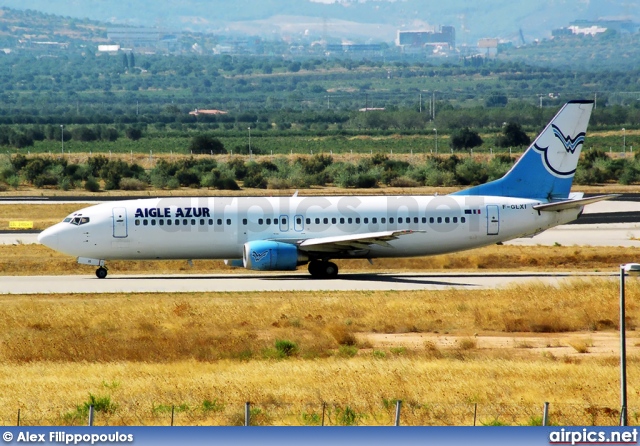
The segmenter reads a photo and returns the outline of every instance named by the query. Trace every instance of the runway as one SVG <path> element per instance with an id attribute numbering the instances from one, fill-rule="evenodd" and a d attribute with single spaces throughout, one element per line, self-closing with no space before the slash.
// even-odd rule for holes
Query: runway
<path id="1" fill-rule="evenodd" d="M 250 292 L 273 291 L 383 291 L 461 289 L 475 290 L 497 288 L 532 281 L 554 285 L 564 281 L 581 278 L 610 277 L 612 273 L 582 273 L 578 274 L 522 272 L 516 273 L 387 273 L 376 274 L 366 273 L 347 273 L 334 280 L 314 280 L 306 273 L 240 274 L 180 275 L 123 275 L 113 274 L 104 279 L 98 279 L 93 275 L 35 276 L 3 276 L 0 294 L 128 293 L 155 292 Z"/>

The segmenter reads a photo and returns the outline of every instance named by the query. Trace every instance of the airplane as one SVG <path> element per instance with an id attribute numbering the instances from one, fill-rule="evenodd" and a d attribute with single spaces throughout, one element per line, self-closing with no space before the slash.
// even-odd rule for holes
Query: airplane
<path id="1" fill-rule="evenodd" d="M 565 104 L 508 172 L 500 179 L 445 195 L 427 196 L 321 196 L 253 197 L 197 197 L 136 199 L 98 204 L 76 211 L 37 236 L 40 243 L 65 254 L 77 257 L 77 263 L 96 266 L 96 276 L 103 280 L 107 275 L 106 261 L 113 260 L 184 259 L 224 259 L 227 265 L 259 271 L 288 271 L 306 264 L 312 277 L 330 279 L 338 277 L 338 267 L 331 259 L 365 259 L 371 262 L 375 258 L 423 256 L 455 252 L 535 235 L 545 230 L 578 219 L 585 205 L 618 196 L 607 194 L 583 199 L 583 194 L 570 192 L 594 101 L 576 100 Z"/>

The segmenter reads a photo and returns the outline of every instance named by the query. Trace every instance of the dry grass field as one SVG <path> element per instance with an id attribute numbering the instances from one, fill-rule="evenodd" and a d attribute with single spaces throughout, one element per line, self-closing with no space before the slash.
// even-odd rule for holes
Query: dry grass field
<path id="1" fill-rule="evenodd" d="M 367 271 L 371 272 L 440 271 L 448 270 L 471 271 L 499 270 L 504 271 L 607 271 L 616 272 L 616 266 L 637 257 L 636 248 L 608 247 L 537 246 L 494 245 L 465 252 L 426 257 L 375 260 L 373 266 L 363 260 L 342 260 L 337 262 L 342 272 Z M 63 255 L 41 245 L 15 244 L 17 245 L 0 245 L 0 275 L 48 275 L 71 274 L 93 274 L 95 268 L 76 264 L 75 258 Z M 238 274 L 255 273 L 241 269 L 231 269 L 218 260 L 195 260 L 192 268 L 185 260 L 173 260 L 169 261 L 117 261 L 107 262 L 112 274 L 171 273 L 190 273 L 197 274 L 234 272 Z"/>
<path id="2" fill-rule="evenodd" d="M 619 374 L 616 341 L 618 285 L 614 279 L 592 279 L 554 287 L 532 284 L 500 290 L 391 292 L 364 292 L 236 293 L 4 296 L 0 298 L 0 387 L 0 421 L 11 424 L 19 407 L 26 424 L 84 424 L 84 404 L 92 401 L 100 408 L 97 419 L 100 424 L 169 424 L 171 407 L 175 405 L 177 424 L 240 424 L 244 401 L 252 401 L 257 424 L 318 424 L 323 401 L 327 403 L 326 424 L 391 424 L 394 399 L 404 400 L 403 424 L 472 424 L 474 403 L 478 404 L 478 424 L 537 424 L 543 401 L 550 401 L 555 422 L 570 424 L 616 424 Z M 640 411 L 640 369 L 637 357 L 640 343 L 635 334 L 639 313 L 640 293 L 632 280 L 628 288 L 630 422 L 637 424 Z"/>

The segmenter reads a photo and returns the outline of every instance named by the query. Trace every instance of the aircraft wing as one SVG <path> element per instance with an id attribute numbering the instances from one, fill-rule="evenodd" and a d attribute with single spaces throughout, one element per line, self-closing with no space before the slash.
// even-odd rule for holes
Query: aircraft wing
<path id="1" fill-rule="evenodd" d="M 570 200 L 534 205 L 533 209 L 540 211 L 558 211 L 581 207 L 586 205 L 605 200 L 608 200 L 619 197 L 622 194 L 612 194 L 608 195 L 603 195 L 586 198 Z"/>
<path id="2" fill-rule="evenodd" d="M 391 247 L 388 242 L 410 234 L 426 231 L 404 230 L 397 230 L 393 231 L 385 231 L 381 232 L 358 234 L 308 239 L 298 243 L 299 250 L 310 252 L 339 252 L 366 249 L 373 245 L 377 245 L 385 247 Z"/>

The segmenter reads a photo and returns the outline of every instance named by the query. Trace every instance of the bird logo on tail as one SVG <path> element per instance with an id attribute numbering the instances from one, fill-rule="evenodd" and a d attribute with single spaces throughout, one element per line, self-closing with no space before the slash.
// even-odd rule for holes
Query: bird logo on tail
<path id="1" fill-rule="evenodd" d="M 585 132 L 579 133 L 575 138 L 571 138 L 571 136 L 565 136 L 559 128 L 554 124 L 552 124 L 553 131 L 556 137 L 561 141 L 564 146 L 566 151 L 573 155 L 578 146 L 584 143 L 585 136 Z"/>

